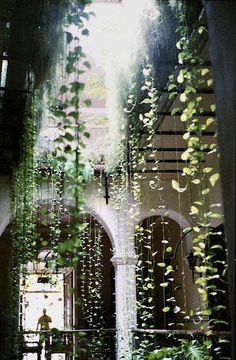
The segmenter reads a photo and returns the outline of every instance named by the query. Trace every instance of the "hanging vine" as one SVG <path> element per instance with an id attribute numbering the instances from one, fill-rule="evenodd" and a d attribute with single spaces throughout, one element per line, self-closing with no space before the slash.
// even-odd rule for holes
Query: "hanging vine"
<path id="1" fill-rule="evenodd" d="M 8 315 L 8 327 L 7 332 L 9 348 L 7 350 L 7 356 L 12 359 L 18 359 L 20 353 L 18 333 L 19 317 L 19 277 L 24 265 L 35 257 L 37 252 L 37 238 L 35 222 L 35 213 L 36 207 L 35 196 L 36 192 L 35 157 L 34 159 L 36 126 L 34 107 L 34 98 L 28 98 L 27 109 L 25 112 L 24 125 L 24 131 L 22 139 L 21 148 L 22 157 L 18 169 L 16 169 L 13 178 L 12 201 L 12 210 L 14 217 L 11 233 L 11 249 L 9 270 L 8 279 L 8 297 L 9 301 L 7 313 Z"/>
<path id="2" fill-rule="evenodd" d="M 217 313 L 226 307 L 221 304 L 211 306 L 210 298 L 217 296 L 222 290 L 219 283 L 225 278 L 227 269 L 225 263 L 217 258 L 217 249 L 223 249 L 221 244 L 211 244 L 211 237 L 218 234 L 211 226 L 211 219 L 222 219 L 222 214 L 216 210 L 221 207 L 221 204 L 214 204 L 210 202 L 210 197 L 211 191 L 219 179 L 219 173 L 214 171 L 213 167 L 205 165 L 205 162 L 211 154 L 217 154 L 217 146 L 216 133 L 214 136 L 215 141 L 210 144 L 203 141 L 204 137 L 204 131 L 210 127 L 215 121 L 214 113 L 216 109 L 215 103 L 210 104 L 210 109 L 212 116 L 204 117 L 206 111 L 203 97 L 198 94 L 198 89 L 205 85 L 211 88 L 213 81 L 209 68 L 205 66 L 204 62 L 199 54 L 196 44 L 199 43 L 206 30 L 205 26 L 199 26 L 190 35 L 190 30 L 185 17 L 186 9 L 183 4 L 177 11 L 177 16 L 179 23 L 177 30 L 179 36 L 179 40 L 176 45 L 178 52 L 178 61 L 180 69 L 178 73 L 169 77 L 170 81 L 168 88 L 170 92 L 170 99 L 175 98 L 180 91 L 179 101 L 181 106 L 172 108 L 172 115 L 180 113 L 180 120 L 186 129 L 183 138 L 186 142 L 186 149 L 181 157 L 186 163 L 183 169 L 183 174 L 186 180 L 186 185 L 183 189 L 178 181 L 172 179 L 172 186 L 177 192 L 181 193 L 187 190 L 191 193 L 192 189 L 198 194 L 198 198 L 191 202 L 189 214 L 192 219 L 192 226 L 191 230 L 193 234 L 193 255 L 199 262 L 198 266 L 195 266 L 195 270 L 199 275 L 195 282 L 198 286 L 198 291 L 201 298 L 201 307 L 196 313 L 201 319 L 207 316 L 209 318 L 207 332 L 203 321 L 201 327 L 208 335 L 212 334 L 217 324 L 228 325 L 227 321 L 218 319 Z M 213 353 L 220 358 L 222 357 L 221 346 L 213 347 Z M 223 263 L 220 274 L 219 269 L 218 262 Z M 225 339 L 220 339 L 218 343 L 225 342 Z M 189 318 L 188 314 L 185 318 Z"/>
<path id="3" fill-rule="evenodd" d="M 89 351 L 89 356 L 93 359 L 100 358 L 106 360 L 109 356 L 109 349 L 107 349 L 104 339 L 104 335 L 101 331 L 104 327 L 104 304 L 102 294 L 102 288 L 103 278 L 102 274 L 103 266 L 103 253 L 102 230 L 101 225 L 97 223 L 91 216 L 85 221 L 89 222 L 87 228 L 83 231 L 82 238 L 82 243 L 83 255 L 81 258 L 80 263 L 82 276 L 81 277 L 81 303 L 83 316 L 90 328 L 95 329 L 96 331 L 93 336 L 88 345 Z"/>
<path id="4" fill-rule="evenodd" d="M 150 64 L 144 64 L 140 76 L 142 79 L 132 83 L 131 87 L 132 91 L 128 96 L 126 106 L 124 109 L 128 130 L 126 135 L 124 136 L 123 147 L 128 153 L 128 166 L 123 165 L 124 179 L 124 186 L 128 187 L 133 200 L 128 211 L 129 216 L 128 221 L 134 222 L 135 226 L 135 243 L 137 258 L 136 274 L 137 288 L 137 306 L 139 322 L 139 326 L 144 329 L 155 328 L 155 318 L 154 314 L 155 310 L 155 288 L 154 269 L 157 253 L 154 249 L 153 228 L 155 223 L 151 221 L 146 229 L 143 223 L 139 223 L 140 219 L 140 213 L 143 197 L 141 186 L 142 180 L 146 179 L 145 171 L 147 152 L 154 160 L 154 164 L 152 169 L 154 173 L 159 167 L 159 162 L 156 152 L 152 150 L 155 133 L 155 126 L 157 121 L 156 112 L 157 108 L 158 92 L 152 74 L 152 68 Z M 145 334 L 132 354 L 132 359 L 142 359 L 147 357 L 153 343 L 153 335 L 149 334 Z M 158 174 L 149 178 L 149 185 L 152 190 L 158 190 L 160 197 L 160 206 L 164 207 L 164 200 L 161 196 L 162 188 Z M 139 151 L 141 134 L 144 130 L 146 134 L 147 150 L 143 152 Z M 114 193 L 113 198 L 118 195 Z M 120 201 L 120 195 L 117 200 Z"/>
<path id="5" fill-rule="evenodd" d="M 67 30 L 66 35 L 67 43 L 73 45 L 67 56 L 66 72 L 72 80 L 66 85 L 61 86 L 60 92 L 65 99 L 62 110 L 56 111 L 61 123 L 61 134 L 56 142 L 57 146 L 52 157 L 56 157 L 57 171 L 54 166 L 48 178 L 51 183 L 52 195 L 51 207 L 49 211 L 50 240 L 46 245 L 45 240 L 42 241 L 36 233 L 36 227 L 39 213 L 36 203 L 37 184 L 39 169 L 35 161 L 36 113 L 34 99 L 28 102 L 25 116 L 21 155 L 21 163 L 15 172 L 12 198 L 13 204 L 13 212 L 15 216 L 12 233 L 12 247 L 9 280 L 9 294 L 8 327 L 7 331 L 8 337 L 8 359 L 17 359 L 21 357 L 18 336 L 19 278 L 22 266 L 33 260 L 37 260 L 38 251 L 43 245 L 54 249 L 54 258 L 51 263 L 51 267 L 75 264 L 78 260 L 78 249 L 81 245 L 80 235 L 85 226 L 77 223 L 78 217 L 84 206 L 83 193 L 85 181 L 83 174 L 84 165 L 81 159 L 81 150 L 85 147 L 83 139 L 89 136 L 83 123 L 80 119 L 80 94 L 85 85 L 79 81 L 79 76 L 91 66 L 86 60 L 78 36 L 89 36 L 89 32 L 85 25 L 92 13 L 85 11 L 86 5 L 92 2 L 88 1 L 70 1 L 67 5 L 66 26 L 76 25 L 81 33 L 77 36 Z M 70 210 L 71 226 L 67 240 L 62 242 L 60 220 L 62 209 L 63 174 L 67 171 L 66 181 L 69 185 L 70 194 L 74 201 L 74 207 Z M 90 100 L 85 100 L 85 105 L 90 106 Z M 48 155 L 51 165 L 54 160 Z M 73 165 L 67 169 L 68 162 Z"/>

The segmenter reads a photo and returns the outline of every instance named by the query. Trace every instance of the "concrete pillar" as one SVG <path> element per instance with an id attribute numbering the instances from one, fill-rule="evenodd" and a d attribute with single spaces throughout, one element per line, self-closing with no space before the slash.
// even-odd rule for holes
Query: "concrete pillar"
<path id="1" fill-rule="evenodd" d="M 135 256 L 125 257 L 114 256 L 111 260 L 115 269 L 115 280 L 116 302 L 116 324 L 117 336 L 116 334 L 117 342 L 117 360 L 120 360 L 126 358 L 126 356 L 132 352 L 132 329 L 136 327 L 137 320 L 136 311 L 136 283 L 135 270 L 136 260 Z"/>

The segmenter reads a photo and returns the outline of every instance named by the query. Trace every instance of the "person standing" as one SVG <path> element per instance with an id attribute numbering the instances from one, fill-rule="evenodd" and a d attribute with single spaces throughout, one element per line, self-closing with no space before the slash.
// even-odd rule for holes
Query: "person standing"
<path id="1" fill-rule="evenodd" d="M 46 310 L 44 307 L 43 311 L 43 315 L 38 319 L 36 331 L 40 326 L 40 330 L 50 330 L 50 324 L 48 324 L 52 322 L 52 321 L 51 317 L 46 314 Z"/>

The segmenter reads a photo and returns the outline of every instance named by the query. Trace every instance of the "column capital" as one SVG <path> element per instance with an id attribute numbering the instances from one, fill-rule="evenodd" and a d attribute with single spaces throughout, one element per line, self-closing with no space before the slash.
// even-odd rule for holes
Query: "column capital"
<path id="1" fill-rule="evenodd" d="M 137 256 L 135 255 L 133 256 L 113 256 L 111 259 L 111 261 L 114 267 L 116 267 L 120 265 L 136 265 L 137 261 Z"/>

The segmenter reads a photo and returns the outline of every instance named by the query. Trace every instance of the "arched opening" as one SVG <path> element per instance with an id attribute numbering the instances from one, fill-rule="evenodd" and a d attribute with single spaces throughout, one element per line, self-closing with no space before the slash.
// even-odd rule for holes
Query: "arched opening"
<path id="1" fill-rule="evenodd" d="M 68 239 L 68 227 L 70 220 L 67 208 L 61 216 L 58 226 L 55 226 L 55 219 L 53 219 L 54 229 L 50 226 L 50 212 L 48 208 L 48 204 L 44 203 L 41 208 L 37 226 L 38 240 L 38 261 L 27 264 L 25 271 L 21 277 L 20 316 L 20 325 L 23 331 L 29 331 L 31 335 L 24 335 L 26 344 L 24 351 L 30 352 L 28 344 L 33 342 L 39 345 L 40 341 L 39 334 L 32 334 L 37 330 L 42 330 L 39 325 L 37 329 L 37 322 L 45 308 L 51 318 L 50 327 L 52 334 L 40 351 L 45 351 L 46 356 L 59 355 L 66 359 L 68 354 L 73 352 L 80 353 L 82 359 L 89 359 L 92 355 L 102 350 L 106 355 L 106 359 L 113 359 L 115 350 L 114 339 L 115 317 L 115 308 L 114 293 L 115 289 L 114 278 L 114 270 L 110 260 L 112 256 L 112 248 L 110 240 L 103 226 L 90 214 L 81 215 L 78 220 L 78 225 L 83 225 L 77 253 L 78 263 L 74 266 L 61 265 L 55 262 L 55 257 L 53 252 L 56 233 L 58 231 L 60 241 Z M 108 329 L 107 333 L 103 336 L 101 341 L 100 329 Z M 93 345 L 95 337 L 98 343 Z M 84 334 L 80 340 L 82 329 Z M 58 339 L 55 345 L 52 341 Z M 69 251 L 66 256 L 71 256 Z"/>
<path id="2" fill-rule="evenodd" d="M 136 253 L 138 256 L 137 279 L 138 326 L 140 328 L 171 329 L 187 329 L 196 328 L 194 320 L 187 316 L 195 310 L 199 305 L 199 298 L 197 288 L 192 279 L 192 272 L 186 259 L 191 251 L 191 240 L 188 235 L 184 235 L 183 230 L 177 222 L 169 217 L 160 215 L 156 215 L 144 219 L 139 225 L 136 234 Z M 147 311 L 146 318 L 142 315 Z"/>
<path id="3" fill-rule="evenodd" d="M 114 269 L 110 260 L 112 256 L 111 242 L 105 230 L 97 220 L 93 216 L 86 214 L 83 218 L 83 222 L 87 223 L 87 227 L 82 238 L 82 245 L 83 253 L 80 260 L 77 265 L 75 270 L 76 276 L 76 284 L 77 298 L 82 300 L 76 306 L 75 319 L 75 325 L 77 329 L 92 328 L 115 328 L 115 316 L 114 293 L 115 289 L 114 278 Z"/>
<path id="4" fill-rule="evenodd" d="M 211 318 L 216 318 L 216 321 L 214 325 L 214 330 L 223 331 L 229 331 L 230 327 L 229 304 L 229 285 L 227 276 L 227 272 L 225 270 L 225 264 L 227 260 L 226 246 L 225 235 L 225 231 L 224 224 L 220 224 L 212 231 L 212 235 L 210 236 L 209 247 L 208 251 L 211 251 L 213 263 L 217 270 L 217 272 L 220 276 L 213 279 L 209 282 L 209 303 L 211 307 L 217 310 Z M 218 303 L 220 305 L 218 308 Z M 217 289 L 217 292 L 214 290 Z"/>

